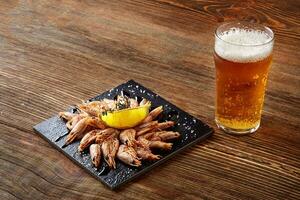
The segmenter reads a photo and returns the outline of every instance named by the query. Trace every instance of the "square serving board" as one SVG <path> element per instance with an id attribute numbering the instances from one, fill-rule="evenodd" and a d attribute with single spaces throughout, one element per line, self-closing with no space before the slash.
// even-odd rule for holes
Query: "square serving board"
<path id="1" fill-rule="evenodd" d="M 173 148 L 169 151 L 161 151 L 155 152 L 162 156 L 161 160 L 153 161 L 142 161 L 142 166 L 138 167 L 132 167 L 122 163 L 116 157 L 116 169 L 110 170 L 105 162 L 102 159 L 101 166 L 97 169 L 92 165 L 88 151 L 80 153 L 77 150 L 80 141 L 77 141 L 63 148 L 65 142 L 65 138 L 69 131 L 66 126 L 64 121 L 60 119 L 58 115 L 48 119 L 34 126 L 33 129 L 46 140 L 78 165 L 85 169 L 86 171 L 106 185 L 111 189 L 115 189 L 127 182 L 145 173 L 154 167 L 159 165 L 186 148 L 209 137 L 214 132 L 213 129 L 203 122 L 177 107 L 135 81 L 131 80 L 101 94 L 89 100 L 90 101 L 101 100 L 105 98 L 112 99 L 122 92 L 131 97 L 145 98 L 151 101 L 151 109 L 155 108 L 162 105 L 164 110 L 158 119 L 161 122 L 169 120 L 175 121 L 176 125 L 169 130 L 180 132 L 181 137 L 173 142 Z M 76 109 L 69 108 L 72 112 L 76 112 Z"/>

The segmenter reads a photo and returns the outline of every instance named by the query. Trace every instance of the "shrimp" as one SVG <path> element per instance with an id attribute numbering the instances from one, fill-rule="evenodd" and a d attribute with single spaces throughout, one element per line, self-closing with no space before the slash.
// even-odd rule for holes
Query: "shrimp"
<path id="1" fill-rule="evenodd" d="M 66 123 L 67 128 L 70 130 L 72 130 L 78 122 L 82 119 L 89 116 L 88 115 L 87 113 L 81 113 L 79 114 L 74 114 L 72 118 Z"/>
<path id="2" fill-rule="evenodd" d="M 150 131 L 157 126 L 158 122 L 159 121 L 152 121 L 142 124 L 135 128 L 136 132 L 137 131 L 136 135 L 139 136 Z"/>
<path id="3" fill-rule="evenodd" d="M 68 135 L 66 141 L 65 145 L 63 146 L 65 146 L 78 139 L 80 139 L 84 136 L 84 132 L 86 129 L 88 125 L 87 121 L 90 119 L 87 117 L 82 119 L 74 126 L 74 127 Z"/>
<path id="4" fill-rule="evenodd" d="M 88 121 L 88 125 L 89 125 L 96 128 L 105 129 L 106 127 L 105 123 L 98 117 L 93 117 Z"/>
<path id="5" fill-rule="evenodd" d="M 158 155 L 153 154 L 151 151 L 141 147 L 137 147 L 136 150 L 137 155 L 140 159 L 145 160 L 159 160 L 161 157 Z"/>
<path id="6" fill-rule="evenodd" d="M 78 151 L 81 152 L 90 145 L 96 141 L 96 138 L 101 136 L 102 138 L 106 138 L 110 136 L 117 130 L 112 128 L 108 128 L 103 130 L 96 129 L 91 131 L 84 135 L 84 137 L 82 138 L 78 147 Z"/>
<path id="7" fill-rule="evenodd" d="M 169 140 L 176 139 L 180 137 L 180 133 L 179 132 L 169 131 L 160 131 L 162 132 L 158 132 L 157 134 L 161 139 L 163 141 Z"/>
<path id="8" fill-rule="evenodd" d="M 96 138 L 96 135 L 99 130 L 93 130 L 84 135 L 84 137 L 82 138 L 78 147 L 78 151 L 81 152 L 88 146 L 94 142 Z"/>
<path id="9" fill-rule="evenodd" d="M 84 103 L 76 106 L 80 109 L 79 110 L 88 114 L 91 116 L 97 117 L 98 116 L 103 112 L 107 110 L 108 110 L 108 105 L 103 101 L 91 101 L 93 102 Z"/>
<path id="10" fill-rule="evenodd" d="M 165 121 L 167 122 L 158 123 L 157 126 L 152 130 L 154 131 L 158 131 L 166 129 L 170 127 L 174 126 L 175 123 L 172 121 Z"/>
<path id="11" fill-rule="evenodd" d="M 100 144 L 106 140 L 110 138 L 114 138 L 118 137 L 119 131 L 116 129 L 112 128 L 108 128 L 101 131 L 104 131 L 100 134 L 96 134 L 96 137 L 95 142 L 99 144 Z"/>
<path id="12" fill-rule="evenodd" d="M 116 108 L 116 101 L 115 100 L 107 99 L 106 98 L 102 100 L 105 104 L 106 103 L 107 106 L 109 110 L 115 110 Z"/>
<path id="13" fill-rule="evenodd" d="M 139 160 L 136 152 L 133 147 L 132 147 L 122 144 L 119 148 L 117 154 L 117 158 L 126 164 L 137 167 L 141 165 L 141 161 Z"/>
<path id="14" fill-rule="evenodd" d="M 100 164 L 101 160 L 101 145 L 99 144 L 92 144 L 89 149 L 92 162 L 94 165 L 94 166 L 98 168 Z"/>
<path id="15" fill-rule="evenodd" d="M 121 142 L 121 143 L 126 144 L 129 146 L 133 146 L 136 142 L 135 137 L 136 133 L 135 129 L 127 129 L 125 130 L 124 130 L 120 133 L 119 138 Z"/>
<path id="16" fill-rule="evenodd" d="M 136 151 L 139 158 L 143 160 L 156 160 L 160 159 L 160 156 L 158 155 L 153 154 L 151 151 L 149 146 L 150 142 L 144 138 L 140 137 L 139 136 L 137 144 L 135 148 Z"/>
<path id="17" fill-rule="evenodd" d="M 72 119 L 76 114 L 74 114 L 70 112 L 59 112 L 59 117 L 60 117 L 68 121 Z"/>
<path id="18" fill-rule="evenodd" d="M 152 148 L 165 150 L 169 150 L 171 149 L 173 144 L 172 143 L 168 143 L 161 141 L 150 141 L 149 143 L 149 147 Z"/>
<path id="19" fill-rule="evenodd" d="M 115 157 L 119 147 L 119 140 L 116 138 L 110 137 L 110 138 L 104 141 L 103 142 L 101 146 L 102 154 L 103 152 L 104 159 L 110 168 L 116 168 Z"/>
<path id="20" fill-rule="evenodd" d="M 151 111 L 148 115 L 141 123 L 141 124 L 145 124 L 145 123 L 153 121 L 156 117 L 157 119 L 157 116 L 163 112 L 163 106 L 160 106 Z"/>
<path id="21" fill-rule="evenodd" d="M 157 132 L 152 132 L 146 133 L 146 134 L 139 137 L 142 137 L 148 140 L 153 141 L 164 141 L 178 138 L 179 136 L 180 138 L 180 134 L 178 132 L 168 131 L 161 131 Z"/>

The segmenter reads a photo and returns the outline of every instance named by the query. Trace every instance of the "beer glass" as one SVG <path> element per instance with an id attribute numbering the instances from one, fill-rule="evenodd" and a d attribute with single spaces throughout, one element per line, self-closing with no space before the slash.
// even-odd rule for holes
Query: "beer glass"
<path id="1" fill-rule="evenodd" d="M 243 22 L 230 22 L 223 24 L 216 29 L 215 35 L 214 58 L 216 73 L 216 99 L 215 120 L 218 127 L 228 133 L 237 134 L 245 134 L 254 132 L 259 128 L 260 124 L 261 116 L 268 73 L 272 60 L 272 52 L 274 40 L 274 35 L 271 29 L 262 25 Z"/>

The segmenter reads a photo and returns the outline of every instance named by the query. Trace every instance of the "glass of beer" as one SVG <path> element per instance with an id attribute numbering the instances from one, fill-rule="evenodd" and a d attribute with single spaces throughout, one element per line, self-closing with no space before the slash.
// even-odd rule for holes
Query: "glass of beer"
<path id="1" fill-rule="evenodd" d="M 218 127 L 228 133 L 237 134 L 246 134 L 254 132 L 259 128 L 260 124 L 266 84 L 269 70 L 272 60 L 272 52 L 274 40 L 274 35 L 271 29 L 262 25 L 243 22 L 231 22 L 223 24 L 216 29 L 215 35 L 214 58 L 216 73 L 216 101 L 215 120 Z"/>

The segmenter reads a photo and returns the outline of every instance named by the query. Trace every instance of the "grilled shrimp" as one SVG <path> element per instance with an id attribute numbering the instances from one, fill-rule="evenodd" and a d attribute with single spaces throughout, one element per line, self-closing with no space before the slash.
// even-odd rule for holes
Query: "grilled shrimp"
<path id="1" fill-rule="evenodd" d="M 169 150 L 171 149 L 173 144 L 172 143 L 168 143 L 161 141 L 150 141 L 149 143 L 149 147 L 152 148 L 165 150 Z"/>
<path id="2" fill-rule="evenodd" d="M 107 99 L 106 98 L 102 100 L 105 104 L 106 103 L 108 109 L 111 110 L 115 110 L 116 108 L 116 104 L 115 100 Z"/>
<path id="3" fill-rule="evenodd" d="M 170 127 L 174 126 L 175 123 L 172 121 L 165 121 L 167 122 L 158 123 L 157 126 L 152 130 L 154 131 L 158 131 L 166 129 Z"/>
<path id="4" fill-rule="evenodd" d="M 80 115 L 76 115 L 66 123 L 67 128 L 70 130 L 72 130 L 75 126 L 80 120 L 81 119 Z"/>
<path id="5" fill-rule="evenodd" d="M 133 146 L 136 142 L 135 137 L 136 133 L 135 129 L 127 129 L 125 130 L 124 130 L 120 133 L 119 138 L 121 142 L 121 143 L 126 144 L 129 146 Z"/>
<path id="6" fill-rule="evenodd" d="M 107 110 L 108 110 L 108 105 L 103 101 L 91 101 L 93 102 L 84 103 L 76 106 L 80 109 L 79 110 L 89 114 L 91 116 L 96 116 L 94 117 L 100 116 L 98 115 Z"/>
<path id="7" fill-rule="evenodd" d="M 99 144 L 92 144 L 89 149 L 92 162 L 94 165 L 94 166 L 98 168 L 100 164 L 101 160 L 101 145 Z"/>
<path id="8" fill-rule="evenodd" d="M 95 129 L 97 130 L 93 130 L 85 134 L 83 138 L 82 138 L 78 147 L 78 151 L 80 152 L 82 151 L 91 144 L 95 141 L 96 137 L 96 135 L 99 130 Z"/>
<path id="9" fill-rule="evenodd" d="M 163 112 L 163 108 L 164 107 L 160 106 L 151 111 L 148 115 L 141 123 L 142 124 L 153 121 L 156 117 L 157 118 L 158 115 Z"/>
<path id="10" fill-rule="evenodd" d="M 158 132 L 158 136 L 160 137 L 162 141 L 170 140 L 179 138 L 180 137 L 180 133 L 171 131 L 161 131 L 163 132 Z"/>
<path id="11" fill-rule="evenodd" d="M 103 142 L 101 146 L 102 151 L 104 158 L 104 159 L 110 168 L 116 168 L 115 157 L 119 147 L 119 140 L 116 138 L 112 138 L 112 137 L 104 141 Z"/>
<path id="12" fill-rule="evenodd" d="M 75 114 L 68 112 L 59 112 L 59 117 L 60 117 L 68 121 L 72 119 L 76 114 Z"/>
<path id="13" fill-rule="evenodd" d="M 108 137 L 116 131 L 117 130 L 112 128 L 108 128 L 103 130 L 97 129 L 93 130 L 85 134 L 83 138 L 82 138 L 78 147 L 78 151 L 80 152 L 84 150 L 86 148 L 91 144 L 95 142 L 96 138 L 101 136 L 103 138 Z"/>
<path id="14" fill-rule="evenodd" d="M 136 152 L 133 147 L 132 147 L 122 144 L 119 148 L 117 154 L 118 159 L 120 160 L 126 164 L 137 167 L 141 165 L 141 161 L 139 160 Z"/>
<path id="15" fill-rule="evenodd" d="M 157 132 L 150 132 L 145 134 L 139 137 L 142 137 L 148 140 L 153 141 L 164 141 L 178 138 L 179 136 L 180 138 L 180 134 L 178 132 L 168 131 L 161 131 Z"/>
<path id="16" fill-rule="evenodd" d="M 75 126 L 68 135 L 66 141 L 65 145 L 67 145 L 76 140 L 76 139 L 80 139 L 84 136 L 84 132 L 86 129 L 88 125 L 87 121 L 90 119 L 87 117 L 82 119 L 81 119 Z"/>
<path id="17" fill-rule="evenodd" d="M 74 115 L 66 124 L 67 128 L 70 130 L 72 130 L 79 121 L 84 118 L 88 116 L 88 114 L 86 113 L 82 113 L 78 114 L 74 114 Z"/>
<path id="18" fill-rule="evenodd" d="M 158 155 L 153 154 L 151 151 L 141 147 L 137 147 L 136 150 L 137 155 L 140 159 L 145 160 L 156 160 L 160 159 L 160 156 Z"/>
<path id="19" fill-rule="evenodd" d="M 136 131 L 139 131 L 145 128 L 152 127 L 153 128 L 157 126 L 158 122 L 159 121 L 152 121 L 145 123 L 141 124 L 136 127 L 135 128 Z"/>
<path id="20" fill-rule="evenodd" d="M 106 127 L 105 123 L 98 117 L 93 117 L 88 121 L 88 125 L 89 125 L 96 128 L 105 129 Z"/>
<path id="21" fill-rule="evenodd" d="M 151 151 L 149 146 L 150 142 L 144 138 L 140 137 L 138 139 L 137 146 L 136 144 L 135 149 L 139 158 L 143 160 L 156 160 L 160 159 L 160 156 L 158 155 L 153 154 Z"/>
<path id="22" fill-rule="evenodd" d="M 108 128 L 103 130 L 96 129 L 89 132 L 83 137 L 78 148 L 79 153 L 80 152 L 82 151 L 91 144 L 95 142 L 97 137 L 101 137 L 104 141 L 104 139 L 109 137 L 110 136 L 115 132 L 117 131 L 116 129 L 112 128 Z M 99 142 L 98 142 L 99 144 L 101 143 Z"/>
<path id="23" fill-rule="evenodd" d="M 96 135 L 95 142 L 99 144 L 100 144 L 104 141 L 108 139 L 118 137 L 119 131 L 116 129 L 112 128 L 108 128 L 101 131 L 101 133 L 97 134 Z"/>
<path id="24" fill-rule="evenodd" d="M 150 131 L 154 129 L 157 126 L 158 122 L 159 121 L 152 121 L 142 124 L 135 128 L 136 132 L 137 131 L 136 135 L 139 136 L 145 134 L 145 133 Z"/>

